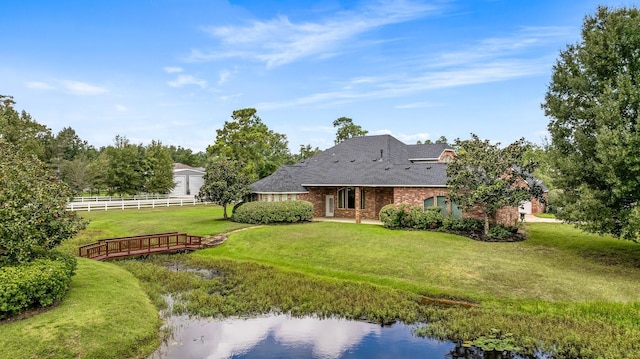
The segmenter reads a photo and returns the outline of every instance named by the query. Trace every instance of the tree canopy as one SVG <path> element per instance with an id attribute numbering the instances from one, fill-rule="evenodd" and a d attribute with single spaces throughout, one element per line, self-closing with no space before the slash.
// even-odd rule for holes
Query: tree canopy
<path id="1" fill-rule="evenodd" d="M 231 117 L 231 121 L 226 121 L 223 128 L 216 130 L 217 134 L 215 143 L 207 148 L 207 152 L 210 156 L 221 157 L 241 162 L 245 164 L 243 171 L 255 179 L 263 178 L 273 173 L 281 165 L 291 160 L 286 135 L 278 133 L 268 128 L 256 114 L 256 110 L 251 107 L 234 111 Z"/>
<path id="2" fill-rule="evenodd" d="M 31 260 L 37 248 L 51 249 L 63 240 L 70 238 L 78 231 L 84 227 L 84 223 L 75 213 L 66 210 L 65 206 L 72 193 L 66 185 L 57 179 L 47 166 L 34 155 L 30 154 L 0 138 L 0 265 L 23 263 Z"/>
<path id="3" fill-rule="evenodd" d="M 20 113 L 14 108 L 15 102 L 11 96 L 0 95 L 0 139 L 12 144 L 16 147 L 22 149 L 28 153 L 35 154 L 40 160 L 47 161 L 47 144 L 51 139 L 52 135 L 50 129 L 34 120 L 29 113 L 23 110 Z"/>
<path id="4" fill-rule="evenodd" d="M 222 158 L 211 158 L 205 167 L 204 182 L 198 195 L 199 200 L 209 201 L 223 206 L 223 213 L 224 219 L 228 219 L 227 210 L 227 205 L 231 203 L 242 201 L 245 196 L 251 193 L 249 186 L 252 180 L 250 176 L 243 170 L 244 164 L 238 161 Z"/>
<path id="5" fill-rule="evenodd" d="M 367 135 L 368 131 L 367 130 L 363 130 L 361 126 L 354 124 L 352 118 L 341 117 L 333 122 L 333 127 L 337 128 L 336 133 L 335 145 L 347 139 L 355 137 Z"/>
<path id="6" fill-rule="evenodd" d="M 634 240 L 640 239 L 640 120 L 640 11 L 635 8 L 618 8 L 599 7 L 594 15 L 587 16 L 584 20 L 581 40 L 562 51 L 553 69 L 552 77 L 542 107 L 551 119 L 548 128 L 551 136 L 550 153 L 550 164 L 554 171 L 554 186 L 562 190 L 557 217 L 589 231 Z"/>
<path id="7" fill-rule="evenodd" d="M 498 143 L 492 145 L 489 140 L 480 140 L 477 135 L 471 133 L 471 139 L 467 140 L 455 139 L 455 145 L 458 150 L 455 158 L 447 167 L 447 186 L 449 187 L 451 200 L 467 211 L 476 208 L 482 209 L 485 220 L 485 236 L 489 231 L 489 222 L 495 219 L 495 215 L 499 209 L 509 206 L 516 207 L 522 202 L 531 199 L 533 195 L 542 197 L 542 189 L 535 185 L 527 186 L 527 179 L 536 167 L 536 163 L 523 161 L 523 155 L 529 146 L 523 138 L 503 148 Z"/>

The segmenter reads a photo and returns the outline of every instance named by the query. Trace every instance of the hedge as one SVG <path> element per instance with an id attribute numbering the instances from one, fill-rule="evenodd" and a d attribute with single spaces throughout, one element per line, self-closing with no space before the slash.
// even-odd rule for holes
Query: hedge
<path id="1" fill-rule="evenodd" d="M 313 217 L 313 206 L 311 202 L 298 200 L 296 201 L 270 202 L 247 202 L 235 208 L 232 219 L 237 222 L 255 224 L 288 223 L 294 223 L 307 221 L 311 221 Z"/>
<path id="2" fill-rule="evenodd" d="M 62 298 L 68 289 L 76 266 L 76 259 L 68 255 L 56 252 L 52 252 L 23 265 L 0 267 L 0 320 L 33 308 L 50 306 L 58 300 Z"/>
<path id="3" fill-rule="evenodd" d="M 484 225 L 482 221 L 474 218 L 459 218 L 448 215 L 443 215 L 440 207 L 432 207 L 425 210 L 419 206 L 410 206 L 406 204 L 394 205 L 396 204 L 390 204 L 383 207 L 379 213 L 379 217 L 382 222 L 384 227 L 392 229 L 405 229 L 436 230 L 457 233 L 463 233 L 473 238 L 484 239 L 483 231 Z M 507 227 L 497 224 L 492 224 L 487 238 L 491 240 L 506 240 L 512 238 L 517 231 L 517 227 Z"/>

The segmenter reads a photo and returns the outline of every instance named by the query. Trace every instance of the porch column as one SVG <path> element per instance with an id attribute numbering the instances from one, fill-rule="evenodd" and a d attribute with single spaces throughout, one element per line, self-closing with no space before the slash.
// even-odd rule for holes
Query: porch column
<path id="1" fill-rule="evenodd" d="M 357 224 L 361 223 L 362 218 L 361 207 L 360 203 L 361 199 L 360 187 L 355 187 L 355 220 Z"/>

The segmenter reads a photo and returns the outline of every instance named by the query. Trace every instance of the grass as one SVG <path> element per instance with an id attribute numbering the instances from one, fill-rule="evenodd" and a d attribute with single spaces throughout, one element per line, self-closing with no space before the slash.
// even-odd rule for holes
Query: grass
<path id="1" fill-rule="evenodd" d="M 81 232 L 72 239 L 63 242 L 59 248 L 63 251 L 76 255 L 79 246 L 93 242 L 99 239 L 168 232 L 187 232 L 188 234 L 205 236 L 217 234 L 248 226 L 243 224 L 222 220 L 223 214 L 222 207 L 210 205 L 197 206 L 171 207 L 103 211 L 79 212 L 80 216 L 89 221 L 90 224 L 87 229 Z"/>
<path id="2" fill-rule="evenodd" d="M 540 213 L 539 214 L 535 214 L 536 217 L 541 218 L 548 218 L 552 219 L 556 218 L 554 213 Z"/>
<path id="3" fill-rule="evenodd" d="M 344 223 L 312 223 L 296 225 L 268 226 L 235 233 L 221 246 L 186 255 L 154 257 L 150 262 L 126 261 L 118 263 L 138 277 L 156 306 L 161 306 L 160 293 L 178 293 L 184 300 L 183 308 L 199 315 L 238 315 L 275 310 L 361 318 L 383 322 L 391 319 L 426 320 L 431 324 L 422 330 L 423 335 L 475 342 L 496 342 L 495 333 L 502 333 L 529 354 L 537 349 L 553 351 L 556 357 L 640 357 L 640 344 L 635 338 L 640 337 L 640 303 L 637 295 L 640 291 L 640 248 L 638 244 L 583 233 L 568 225 L 552 223 L 532 223 L 527 225 L 529 240 L 515 243 L 484 243 L 449 234 L 415 231 L 390 231 L 379 226 Z M 238 224 L 214 219 L 222 217 L 220 207 L 176 207 L 151 210 L 133 210 L 85 213 L 93 222 L 75 241 L 64 244 L 69 252 L 75 253 L 74 245 L 99 238 L 176 230 L 197 234 L 214 234 L 243 226 Z M 167 271 L 166 264 L 178 263 L 220 271 L 224 276 L 203 279 L 192 273 Z M 476 303 L 472 307 L 419 305 L 422 296 L 456 299 Z M 63 351 L 65 346 L 58 346 L 52 352 Z"/>
<path id="4" fill-rule="evenodd" d="M 309 224 L 258 228 L 233 234 L 228 242 L 219 247 L 198 252 L 193 256 L 200 256 L 259 262 L 290 270 L 343 279 L 363 281 L 412 291 L 418 293 L 468 299 L 476 302 L 535 299 L 553 302 L 597 301 L 628 302 L 637 301 L 640 290 L 640 270 L 632 265 L 608 265 L 616 260 L 629 264 L 635 259 L 640 261 L 640 248 L 637 244 L 593 236 L 587 236 L 569 226 L 556 224 L 530 224 L 531 239 L 523 242 L 509 243 L 490 243 L 474 241 L 458 236 L 434 232 L 410 231 L 390 231 L 380 226 L 322 222 Z"/>
<path id="5" fill-rule="evenodd" d="M 71 289 L 59 305 L 29 318 L 0 325 L 0 358 L 122 358 L 145 357 L 159 345 L 158 330 L 161 323 L 155 308 L 141 289 L 138 282 L 130 273 L 114 264 L 79 259 L 76 274 L 72 280 Z"/>
<path id="6" fill-rule="evenodd" d="M 423 329 L 422 334 L 445 339 L 476 341 L 488 337 L 496 330 L 511 335 L 526 352 L 531 353 L 538 349 L 553 351 L 557 357 L 640 357 L 640 345 L 633 338 L 640 336 L 640 305 L 637 294 L 640 289 L 640 248 L 637 244 L 583 233 L 568 225 L 542 223 L 528 224 L 530 238 L 524 242 L 510 243 L 485 243 L 443 233 L 411 231 L 390 231 L 379 226 L 338 223 L 313 223 L 301 225 L 263 227 L 233 234 L 223 246 L 194 253 L 195 258 L 266 264 L 284 271 L 360 283 L 366 283 L 431 296 L 469 300 L 480 305 L 472 308 L 455 307 L 424 313 L 431 324 Z M 287 288 L 284 282 L 271 284 Z"/>

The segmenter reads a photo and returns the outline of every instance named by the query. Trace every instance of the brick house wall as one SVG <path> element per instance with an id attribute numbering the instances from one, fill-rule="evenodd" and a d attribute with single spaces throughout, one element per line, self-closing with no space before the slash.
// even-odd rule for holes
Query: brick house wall
<path id="1" fill-rule="evenodd" d="M 365 190 L 365 208 L 361 210 L 361 218 L 377 220 L 381 209 L 386 205 L 392 203 L 423 207 L 425 199 L 434 198 L 441 196 L 447 197 L 449 192 L 447 188 L 434 187 L 430 188 L 406 187 L 359 187 Z M 314 209 L 313 217 L 326 217 L 326 195 L 334 196 L 335 205 L 334 210 L 334 216 L 340 218 L 356 218 L 356 209 L 342 209 L 337 206 L 338 192 L 342 187 L 310 187 L 308 193 L 296 194 L 294 199 L 312 202 Z M 519 220 L 519 211 L 517 207 L 507 207 L 499 210 L 495 217 L 497 222 L 506 225 L 515 225 Z M 463 217 L 471 217 L 479 219 L 484 219 L 482 211 L 477 208 L 467 212 L 463 212 Z M 257 199 L 263 201 L 275 201 L 274 194 L 263 194 Z M 531 208 L 538 208 L 545 205 L 534 198 Z M 287 195 L 282 195 L 277 200 L 294 200 L 292 193 Z M 447 210 L 451 211 L 451 204 L 448 204 Z"/>
<path id="2" fill-rule="evenodd" d="M 537 198 L 533 198 L 531 202 L 532 202 L 532 214 L 538 214 L 545 213 L 546 207 L 547 193 L 544 193 L 543 196 L 545 202 L 544 203 L 538 199 Z"/>
<path id="3" fill-rule="evenodd" d="M 326 205 L 326 195 L 333 195 L 335 201 L 334 216 L 340 218 L 355 218 L 356 209 L 346 209 L 338 208 L 337 199 L 338 201 L 338 191 L 344 187 L 308 187 L 309 192 L 304 199 L 302 195 L 298 195 L 298 199 L 303 199 L 312 203 L 314 207 L 314 217 L 325 217 Z M 358 187 L 364 189 L 365 203 L 365 208 L 360 210 L 362 219 L 378 219 L 379 213 L 382 207 L 393 202 L 393 188 L 371 187 Z"/>
<path id="4" fill-rule="evenodd" d="M 427 188 L 405 187 L 395 187 L 393 193 L 393 203 L 400 204 L 404 203 L 413 206 L 418 206 L 423 207 L 425 199 L 440 196 L 448 196 L 448 188 Z"/>

